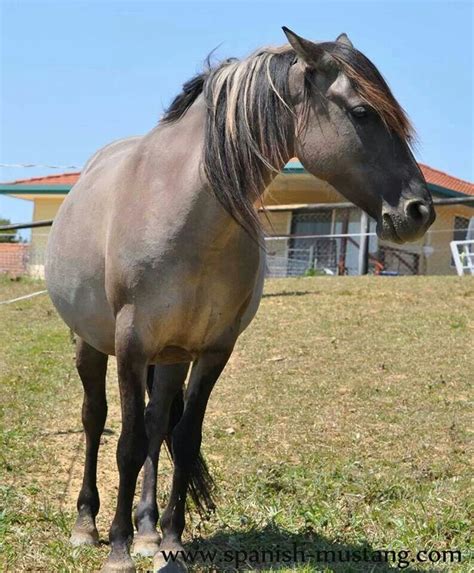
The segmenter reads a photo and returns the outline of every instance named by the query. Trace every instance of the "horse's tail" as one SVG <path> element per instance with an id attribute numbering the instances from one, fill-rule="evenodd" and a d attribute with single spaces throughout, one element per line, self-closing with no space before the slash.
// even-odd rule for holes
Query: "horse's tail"
<path id="1" fill-rule="evenodd" d="M 213 492 L 215 488 L 215 483 L 210 473 L 201 451 L 191 471 L 189 486 L 189 492 L 194 503 L 200 515 L 204 516 L 210 512 L 214 511 L 216 506 L 213 497 Z M 172 459 L 173 459 L 172 444 L 172 433 L 174 428 L 181 418 L 184 410 L 184 386 L 183 391 L 179 391 L 173 401 L 171 406 L 166 444 Z"/>

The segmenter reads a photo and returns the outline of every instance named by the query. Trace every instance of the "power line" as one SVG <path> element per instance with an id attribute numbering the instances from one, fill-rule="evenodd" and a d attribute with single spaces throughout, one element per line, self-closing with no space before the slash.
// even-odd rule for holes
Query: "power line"
<path id="1" fill-rule="evenodd" d="M 0 168 L 37 168 L 60 169 L 76 169 L 81 171 L 82 167 L 77 165 L 50 165 L 46 164 L 24 163 L 25 164 L 17 163 L 18 164 L 10 163 L 0 163 Z"/>

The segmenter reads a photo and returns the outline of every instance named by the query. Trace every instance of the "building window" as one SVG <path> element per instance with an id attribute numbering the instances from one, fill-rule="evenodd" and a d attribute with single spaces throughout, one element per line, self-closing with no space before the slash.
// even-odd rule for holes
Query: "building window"
<path id="1" fill-rule="evenodd" d="M 469 219 L 465 217 L 455 216 L 454 220 L 453 239 L 455 241 L 459 241 L 466 240 L 467 236 L 467 233 L 469 225 Z"/>
<path id="2" fill-rule="evenodd" d="M 302 274 L 311 270 L 320 270 L 333 274 L 357 274 L 359 236 L 353 237 L 334 237 L 330 235 L 349 235 L 360 232 L 360 210 L 354 207 L 342 209 L 322 209 L 304 213 L 293 213 L 291 234 L 295 236 L 289 242 L 288 274 Z"/>
<path id="3" fill-rule="evenodd" d="M 288 272 L 289 276 L 303 274 L 316 268 L 322 270 L 327 268 L 334 273 L 337 263 L 337 250 L 336 241 L 327 236 L 332 234 L 333 220 L 333 210 L 319 210 L 308 213 L 294 213 L 292 217 L 292 227 L 291 234 L 301 237 L 291 239 L 289 245 Z M 315 235 L 324 237 L 319 238 L 313 237 Z"/>
<path id="4" fill-rule="evenodd" d="M 467 239 L 468 230 L 469 226 L 469 219 L 465 217 L 455 216 L 454 220 L 453 235 L 453 239 L 451 240 L 458 241 L 462 241 Z M 451 261 L 450 263 L 453 268 L 455 263 L 453 258 L 451 255 Z"/>

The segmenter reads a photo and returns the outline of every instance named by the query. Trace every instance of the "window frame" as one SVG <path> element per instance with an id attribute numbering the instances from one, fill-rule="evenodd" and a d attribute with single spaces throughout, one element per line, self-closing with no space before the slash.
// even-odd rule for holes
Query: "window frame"
<path id="1" fill-rule="evenodd" d="M 470 218 L 463 215 L 454 215 L 453 220 L 452 237 L 451 241 L 459 241 L 466 240 L 468 230 L 470 221 Z M 466 222 L 466 228 L 456 228 L 456 220 L 458 220 L 461 219 Z M 453 256 L 451 253 L 450 260 L 450 268 L 456 268 Z M 462 238 L 457 237 L 456 234 L 462 231 L 464 234 Z"/>

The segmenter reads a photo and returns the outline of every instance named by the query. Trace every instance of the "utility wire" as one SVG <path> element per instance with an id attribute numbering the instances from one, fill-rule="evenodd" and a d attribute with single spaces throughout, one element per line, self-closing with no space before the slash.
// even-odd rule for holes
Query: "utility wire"
<path id="1" fill-rule="evenodd" d="M 22 164 L 20 163 L 16 164 L 4 163 L 0 163 L 0 168 L 37 168 L 60 169 L 75 169 L 79 170 L 83 167 L 75 165 L 50 165 L 44 164 L 26 163 Z"/>

